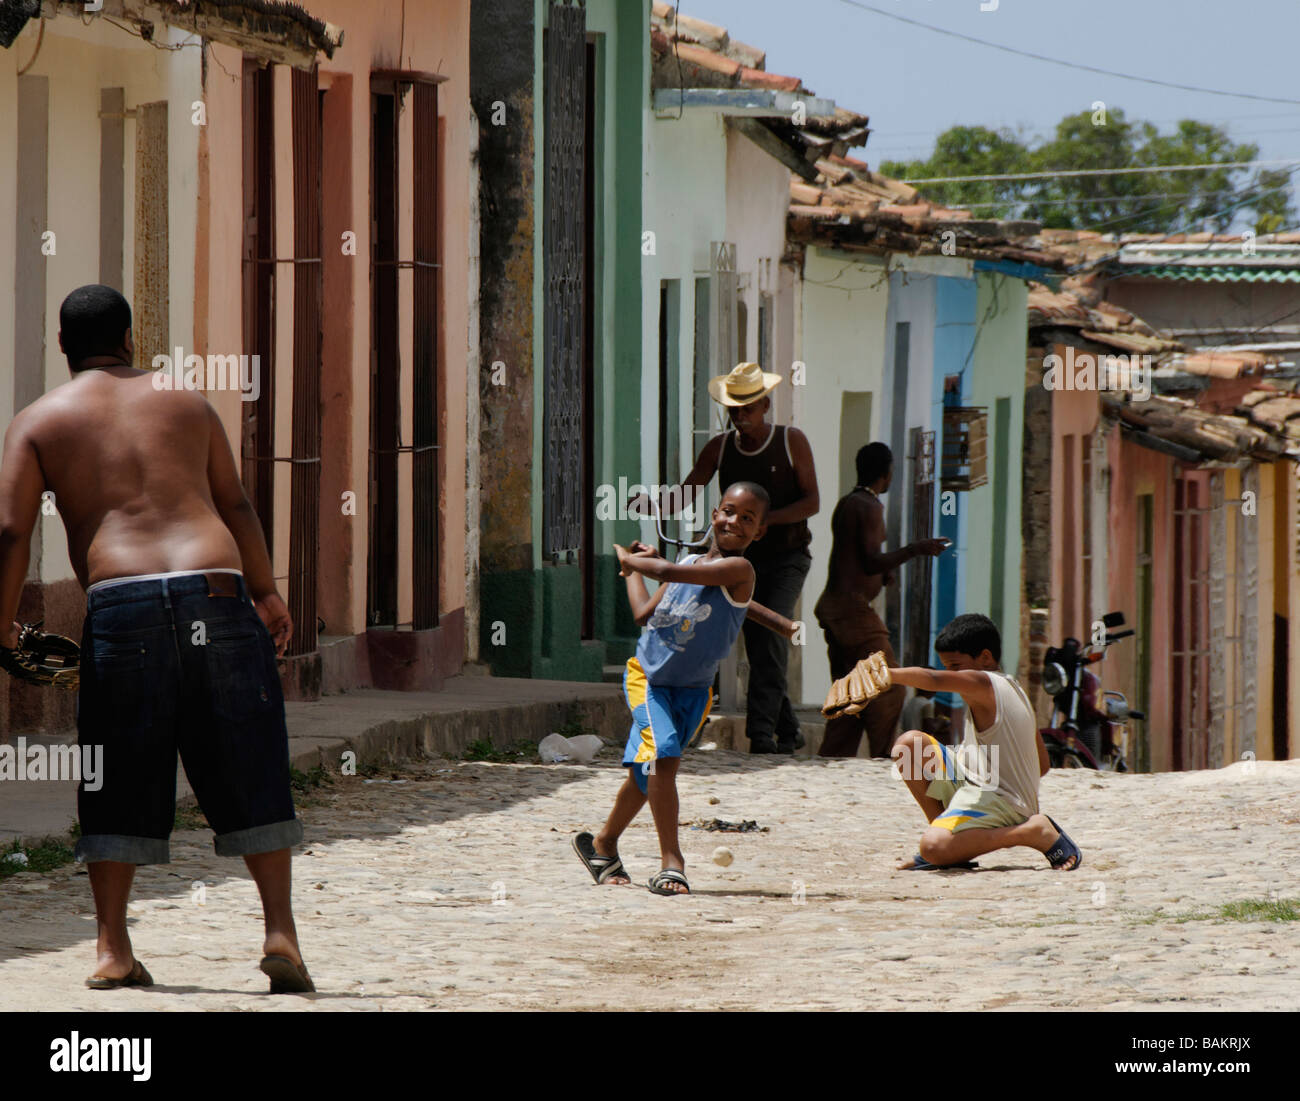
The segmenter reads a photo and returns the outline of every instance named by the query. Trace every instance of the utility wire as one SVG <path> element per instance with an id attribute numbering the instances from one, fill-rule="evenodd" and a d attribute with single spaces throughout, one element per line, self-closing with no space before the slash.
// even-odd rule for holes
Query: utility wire
<path id="1" fill-rule="evenodd" d="M 1271 166 L 1300 165 L 1300 157 L 1282 160 L 1262 160 L 1238 162 L 1222 162 L 1193 165 L 1144 166 L 1138 167 L 1068 170 L 1021 173 L 960 176 L 902 180 L 911 185 L 975 182 L 1010 181 L 1072 177 L 1110 176 L 1128 174 L 1171 172 Z"/>
<path id="2" fill-rule="evenodd" d="M 1291 178 L 1300 168 L 1300 164 L 1297 164 L 1286 173 L 1287 179 L 1285 183 L 1275 187 L 1251 193 L 1249 188 L 1243 189 L 1247 193 L 1239 200 L 1202 217 L 1201 221 L 1212 219 L 1247 205 L 1253 205 L 1266 196 L 1289 189 L 1291 185 Z M 1154 212 L 1144 212 L 1123 216 L 1099 223 L 1091 228 L 1097 230 L 1103 227 L 1117 224 L 1148 215 Z M 1189 231 L 1184 228 L 1165 235 L 1167 237 L 1185 233 Z M 1175 204 L 1162 204 L 1163 207 Z M 1143 242 L 1149 244 L 1159 242 Z"/>
<path id="3" fill-rule="evenodd" d="M 852 7 L 953 38 L 981 45 L 1023 57 L 1101 75 L 1185 91 L 1265 102 L 1293 105 L 1300 105 L 1300 100 L 1218 90 L 1166 81 L 1103 69 L 1038 54 L 956 32 L 919 21 L 855 0 L 840 0 L 840 2 Z"/>

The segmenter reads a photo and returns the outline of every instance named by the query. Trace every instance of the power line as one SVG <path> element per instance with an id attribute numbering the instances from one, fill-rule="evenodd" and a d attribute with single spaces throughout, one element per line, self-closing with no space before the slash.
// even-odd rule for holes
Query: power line
<path id="1" fill-rule="evenodd" d="M 1287 181 L 1281 185 L 1251 194 L 1249 188 L 1243 189 L 1247 193 L 1237 201 L 1217 210 L 1201 216 L 1200 221 L 1204 222 L 1248 205 L 1253 205 L 1265 196 L 1289 189 L 1291 185 L 1290 177 L 1300 170 L 1300 163 L 1287 172 Z M 1094 231 L 1107 227 L 1153 215 L 1158 211 L 1167 207 L 1181 204 L 1167 203 L 1161 205 L 1152 211 L 1147 211 L 1121 216 L 1095 224 L 1089 228 Z M 1186 227 L 1166 233 L 1161 240 L 1188 232 Z M 1143 242 L 1149 244 L 1159 243 L 1159 241 Z M 1276 232 L 1284 232 L 1285 227 Z"/>
<path id="2" fill-rule="evenodd" d="M 1300 106 L 1300 100 L 1225 91 L 1187 85 L 1112 71 L 1038 54 L 956 32 L 919 21 L 855 0 L 839 0 L 844 4 L 900 22 L 964 41 L 970 42 L 1023 57 L 1101 75 L 1185 91 L 1266 102 Z"/>
<path id="3" fill-rule="evenodd" d="M 1233 116 L 1224 116 L 1191 120 L 1215 125 L 1223 123 L 1245 120 L 1276 119 L 1280 118 L 1295 119 L 1300 116 L 1300 112 L 1294 111 Z M 880 129 L 873 131 L 873 137 L 877 141 L 886 136 L 891 138 L 921 136 L 933 138 L 940 136 L 953 127 L 947 127 L 942 130 L 924 129 L 910 130 Z M 1019 121 L 1015 123 L 988 124 L 986 128 L 995 131 L 1026 129 L 1029 124 Z M 1185 115 L 1177 118 L 1143 119 L 1125 121 L 1148 122 L 1155 124 L 1189 121 Z"/>
<path id="4" fill-rule="evenodd" d="M 1138 167 L 1047 171 L 1043 172 L 960 176 L 918 179 L 908 179 L 901 181 L 912 185 L 1029 180 L 1034 179 L 1054 179 L 1066 177 L 1107 176 L 1126 174 L 1170 172 L 1272 166 L 1294 165 L 1300 163 L 1300 157 L 1283 160 L 1224 162 L 1190 165 L 1146 166 Z"/>
<path id="5" fill-rule="evenodd" d="M 956 209 L 964 208 L 998 206 L 1091 205 L 1118 202 L 1144 202 L 1157 199 L 1178 199 L 1184 202 L 1193 196 L 1186 193 L 1144 193 L 1131 195 L 1118 195 L 1102 197 L 1056 199 L 1016 198 L 971 202 L 964 201 L 956 205 Z M 1234 190 L 1207 192 L 1202 197 L 1208 199 L 1213 197 L 1240 194 Z"/>
<path id="6" fill-rule="evenodd" d="M 929 145 L 903 145 L 892 147 L 885 143 L 885 138 L 893 138 L 895 134 L 881 135 L 878 131 L 872 136 L 876 139 L 872 145 L 878 150 L 883 149 L 887 151 L 876 159 L 896 161 L 907 160 L 928 160 L 935 152 L 935 142 L 948 131 L 942 131 L 933 135 L 933 139 Z M 1242 144 L 1243 140 L 1257 135 L 1288 134 L 1300 133 L 1300 122 L 1293 126 L 1278 128 L 1234 130 L 1227 135 L 1232 141 Z M 1157 135 L 1161 138 L 1179 138 L 1177 133 Z"/>

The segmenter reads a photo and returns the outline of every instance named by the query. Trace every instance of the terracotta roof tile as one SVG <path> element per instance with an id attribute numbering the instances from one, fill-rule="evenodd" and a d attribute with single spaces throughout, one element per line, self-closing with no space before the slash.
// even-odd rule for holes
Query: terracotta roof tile
<path id="1" fill-rule="evenodd" d="M 1266 357 L 1253 353 L 1216 353 L 1201 351 L 1174 357 L 1170 364 L 1172 368 L 1191 374 L 1207 377 L 1226 379 L 1235 379 L 1260 373 L 1267 361 Z"/>
<path id="2" fill-rule="evenodd" d="M 801 78 L 771 73 L 752 68 L 741 67 L 738 74 L 741 81 L 750 86 L 773 88 L 780 91 L 793 92 L 798 91 L 801 87 Z"/>
<path id="3" fill-rule="evenodd" d="M 739 61 L 746 67 L 765 71 L 766 53 L 761 49 L 733 39 L 729 39 L 724 51 L 729 56 Z"/>
<path id="4" fill-rule="evenodd" d="M 797 177 L 792 176 L 790 184 L 791 202 L 815 206 L 821 203 L 823 193 L 820 188 L 803 182 Z"/>
<path id="5" fill-rule="evenodd" d="M 1259 388 L 1246 395 L 1242 403 L 1241 413 L 1253 423 L 1275 434 L 1300 442 L 1300 397 L 1296 393 L 1268 388 Z"/>
<path id="6" fill-rule="evenodd" d="M 685 16 L 677 13 L 673 22 L 680 36 L 684 32 L 690 35 L 699 43 L 711 49 L 723 49 L 728 41 L 727 28 L 690 16 Z"/>
<path id="7" fill-rule="evenodd" d="M 1249 457 L 1273 461 L 1300 453 L 1296 440 L 1278 434 L 1244 416 L 1206 411 L 1187 400 L 1166 395 L 1153 395 L 1145 401 L 1128 400 L 1116 394 L 1102 393 L 1102 402 L 1108 414 L 1133 429 L 1199 453 L 1203 460 L 1236 461 Z"/>
<path id="8" fill-rule="evenodd" d="M 679 40 L 676 44 L 676 53 L 681 61 L 697 65 L 701 68 L 733 77 L 737 76 L 742 68 L 740 63 L 715 51 Z"/>

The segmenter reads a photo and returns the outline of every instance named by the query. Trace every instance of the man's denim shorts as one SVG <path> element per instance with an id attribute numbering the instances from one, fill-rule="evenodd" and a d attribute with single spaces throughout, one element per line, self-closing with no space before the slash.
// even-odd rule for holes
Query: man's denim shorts
<path id="1" fill-rule="evenodd" d="M 102 746 L 102 787 L 88 792 L 83 781 L 77 797 L 82 835 L 76 845 L 77 860 L 151 864 L 169 861 L 169 837 L 174 823 L 177 751 L 201 808 L 214 832 L 217 855 L 244 856 L 283 849 L 300 842 L 303 832 L 293 807 L 283 701 L 273 644 L 237 573 L 185 573 L 92 587 L 83 633 L 78 718 L 79 744 Z"/>

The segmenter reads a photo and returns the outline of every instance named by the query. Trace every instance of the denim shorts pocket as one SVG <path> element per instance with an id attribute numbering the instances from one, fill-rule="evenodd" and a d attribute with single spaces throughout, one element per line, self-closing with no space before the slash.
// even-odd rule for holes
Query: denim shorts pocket
<path id="1" fill-rule="evenodd" d="M 92 644 L 92 661 L 97 674 L 101 676 L 115 676 L 141 672 L 145 667 L 148 654 L 147 642 L 143 639 L 133 639 L 95 638 Z"/>
<path id="2" fill-rule="evenodd" d="M 161 643 L 157 632 L 151 630 L 93 635 L 89 640 L 89 654 L 83 653 L 83 667 L 78 702 L 78 728 L 84 735 L 135 728 L 143 732 L 151 727 L 158 704 L 159 678 L 163 655 L 158 651 Z"/>
<path id="3" fill-rule="evenodd" d="M 269 639 L 252 610 L 248 615 L 208 622 L 205 648 L 212 710 L 221 719 L 237 723 L 277 717 L 281 702 L 279 680 Z"/>

